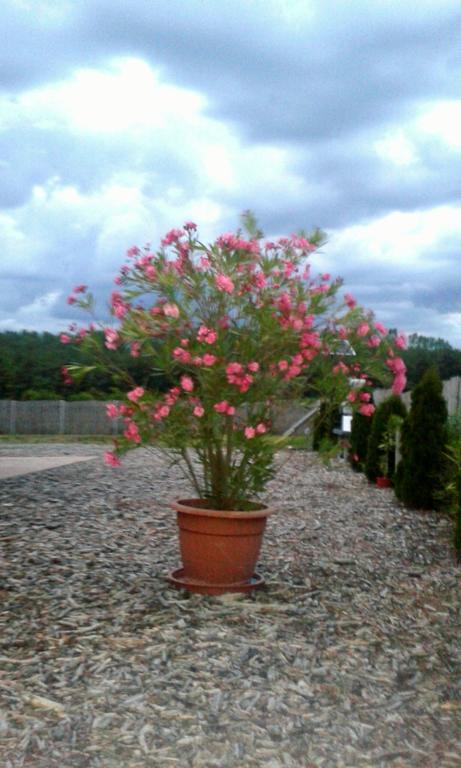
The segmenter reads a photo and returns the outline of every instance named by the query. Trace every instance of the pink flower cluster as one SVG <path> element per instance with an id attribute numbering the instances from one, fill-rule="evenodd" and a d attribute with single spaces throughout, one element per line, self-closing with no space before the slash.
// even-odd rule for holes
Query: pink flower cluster
<path id="1" fill-rule="evenodd" d="M 140 398 L 142 398 L 145 393 L 145 392 L 144 388 L 139 386 L 140 387 L 137 387 L 133 390 L 127 393 L 127 398 L 131 401 L 135 403 L 137 403 Z"/>
<path id="2" fill-rule="evenodd" d="M 180 311 L 177 305 L 173 303 L 165 303 L 163 306 L 163 312 L 165 316 L 170 317 L 176 319 L 179 317 Z"/>
<path id="3" fill-rule="evenodd" d="M 217 287 L 220 291 L 231 294 L 235 288 L 233 281 L 227 276 L 221 273 L 216 274 L 215 282 Z"/>
<path id="4" fill-rule="evenodd" d="M 114 329 L 110 328 L 105 328 L 104 331 L 105 341 L 105 345 L 107 349 L 113 350 L 117 349 L 120 341 L 119 334 Z"/>
<path id="5" fill-rule="evenodd" d="M 267 432 L 267 427 L 263 422 L 259 422 L 256 427 L 249 426 L 245 427 L 244 432 L 246 439 L 253 439 L 255 436 L 263 434 Z"/>
<path id="6" fill-rule="evenodd" d="M 111 297 L 111 304 L 112 312 L 117 319 L 122 319 L 127 313 L 129 309 L 129 305 L 125 302 L 119 292 L 113 291 Z"/>
<path id="7" fill-rule="evenodd" d="M 229 404 L 227 400 L 222 400 L 213 406 L 214 410 L 218 413 L 227 415 L 232 417 L 235 413 L 235 407 Z"/>
<path id="8" fill-rule="evenodd" d="M 241 364 L 237 362 L 229 363 L 226 367 L 226 375 L 228 383 L 236 386 L 241 393 L 247 392 L 252 383 L 254 378 L 252 374 L 257 372 L 259 369 L 259 365 L 256 361 L 252 361 L 245 367 Z"/>
<path id="9" fill-rule="evenodd" d="M 211 344 L 215 343 L 217 337 L 217 333 L 215 330 L 211 329 L 204 325 L 201 325 L 198 331 L 197 336 L 197 341 L 200 343 L 204 343 Z"/>
<path id="10" fill-rule="evenodd" d="M 406 383 L 406 367 L 404 361 L 399 357 L 392 357 L 386 360 L 386 364 L 394 375 L 394 378 L 392 386 L 392 393 L 399 396 L 404 390 Z"/>

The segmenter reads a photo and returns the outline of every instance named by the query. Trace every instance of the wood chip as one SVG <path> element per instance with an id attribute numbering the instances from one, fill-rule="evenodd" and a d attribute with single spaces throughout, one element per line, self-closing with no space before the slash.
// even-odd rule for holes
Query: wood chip
<path id="1" fill-rule="evenodd" d="M 0 482 L 0 764 L 8 768 L 149 768 L 154 765 L 182 768 L 420 768 L 454 768 L 460 764 L 459 734 L 461 729 L 460 567 L 451 548 L 452 523 L 446 516 L 403 509 L 391 492 L 383 494 L 339 459 L 325 468 L 314 455 L 290 450 L 278 456 L 279 469 L 264 498 L 279 510 L 268 522 L 258 569 L 266 578 L 266 587 L 254 593 L 207 597 L 174 590 L 165 576 L 180 565 L 173 500 L 190 492 L 181 475 L 160 450 L 132 452 L 120 470 L 108 470 L 102 462 L 102 446 L 0 444 L 0 455 L 99 455 L 99 462 L 73 464 Z"/>

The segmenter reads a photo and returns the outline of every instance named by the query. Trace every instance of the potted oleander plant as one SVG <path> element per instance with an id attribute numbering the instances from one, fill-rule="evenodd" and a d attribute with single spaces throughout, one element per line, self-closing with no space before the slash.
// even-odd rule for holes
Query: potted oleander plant
<path id="1" fill-rule="evenodd" d="M 116 468 L 125 452 L 140 446 L 159 445 L 179 461 L 190 483 L 192 496 L 172 503 L 178 517 L 182 566 L 169 576 L 175 586 L 210 594 L 253 589 L 264 581 L 254 571 L 266 522 L 273 510 L 259 500 L 274 472 L 275 441 L 270 438 L 273 405 L 287 398 L 298 398 L 309 387 L 318 389 L 319 395 L 341 402 L 347 398 L 363 415 L 371 415 L 375 406 L 357 384 L 392 380 L 395 391 L 403 389 L 405 368 L 398 353 L 403 340 L 392 336 L 348 294 L 341 295 L 342 281 L 325 274 L 313 277 L 309 261 L 322 242 L 321 233 L 291 235 L 273 240 L 264 239 L 251 214 L 244 214 L 245 229 L 221 235 L 209 244 L 202 242 L 192 221 L 165 234 L 158 249 L 130 247 L 110 299 L 111 322 L 102 324 L 102 333 L 95 330 L 95 316 L 89 329 L 74 328 L 62 341 L 75 342 L 94 359 L 93 365 L 72 364 L 65 370 L 68 380 L 86 374 L 92 367 L 108 368 L 111 351 L 123 349 L 143 361 L 169 385 L 161 391 L 135 381 L 127 381 L 125 402 L 108 405 L 108 416 L 123 420 L 123 432 L 115 438 L 113 450 L 106 453 L 106 462 Z M 95 314 L 94 299 L 84 286 L 77 286 L 68 301 Z"/>

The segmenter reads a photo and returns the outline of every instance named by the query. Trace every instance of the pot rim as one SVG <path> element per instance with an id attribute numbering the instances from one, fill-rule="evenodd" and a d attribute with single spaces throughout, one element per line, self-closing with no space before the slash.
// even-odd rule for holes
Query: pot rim
<path id="1" fill-rule="evenodd" d="M 273 514 L 275 510 L 263 504 L 253 510 L 222 510 L 211 508 L 205 506 L 208 502 L 204 499 L 193 498 L 191 499 L 181 499 L 177 500 L 172 503 L 172 508 L 179 512 L 194 515 L 201 515 L 205 517 L 215 517 L 219 516 L 229 518 L 246 518 L 267 517 Z"/>

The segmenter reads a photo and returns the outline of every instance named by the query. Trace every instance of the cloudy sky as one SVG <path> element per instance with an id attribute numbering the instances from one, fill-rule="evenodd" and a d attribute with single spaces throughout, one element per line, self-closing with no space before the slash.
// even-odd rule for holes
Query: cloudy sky
<path id="1" fill-rule="evenodd" d="M 65 299 L 75 283 L 87 283 L 106 297 L 129 245 L 156 244 L 166 230 L 195 219 L 204 239 L 237 228 L 241 211 L 251 207 L 267 235 L 280 235 L 317 225 L 328 232 L 328 243 L 314 259 L 314 267 L 345 278 L 345 286 L 386 325 L 445 339 L 461 348 L 461 3 L 456 0 L 118 0 L 0 0 L 0 330 L 63 330 L 75 318 Z"/>

